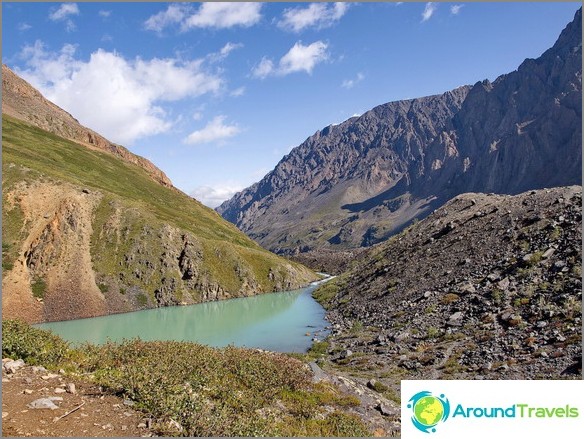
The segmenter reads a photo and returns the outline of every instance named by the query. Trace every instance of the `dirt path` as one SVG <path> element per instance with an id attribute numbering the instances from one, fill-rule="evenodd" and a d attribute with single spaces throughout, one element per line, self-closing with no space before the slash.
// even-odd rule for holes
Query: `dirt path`
<path id="1" fill-rule="evenodd" d="M 73 378 L 60 374 L 54 374 L 28 366 L 24 366 L 11 375 L 2 370 L 2 436 L 16 436 L 91 437 L 149 437 L 154 435 L 147 427 L 148 421 L 143 415 L 124 403 L 124 399 L 102 392 L 98 386 L 88 383 L 77 377 Z M 54 401 L 58 408 L 53 410 L 49 409 L 32 409 L 28 405 L 39 398 L 60 397 L 63 401 Z M 65 389 L 72 382 L 75 386 L 74 393 L 69 393 Z"/>

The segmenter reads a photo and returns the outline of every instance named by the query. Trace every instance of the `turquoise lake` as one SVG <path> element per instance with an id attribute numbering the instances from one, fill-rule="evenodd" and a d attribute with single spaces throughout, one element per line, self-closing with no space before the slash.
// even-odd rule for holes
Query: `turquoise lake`
<path id="1" fill-rule="evenodd" d="M 117 341 L 138 337 L 144 340 L 164 340 L 191 341 L 218 347 L 223 347 L 231 344 L 237 346 L 263 349 L 282 352 L 304 352 L 311 346 L 313 337 L 323 338 L 326 332 L 325 310 L 312 298 L 311 294 L 318 285 L 312 284 L 305 288 L 294 291 L 264 294 L 247 298 L 242 298 L 185 306 L 168 307 L 100 317 L 35 325 L 37 328 L 48 329 L 74 344 L 85 342 L 100 344 L 108 340 Z"/>

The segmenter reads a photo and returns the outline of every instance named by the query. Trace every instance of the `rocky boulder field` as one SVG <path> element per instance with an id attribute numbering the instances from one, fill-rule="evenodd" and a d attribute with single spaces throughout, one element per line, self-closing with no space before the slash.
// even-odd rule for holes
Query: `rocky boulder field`
<path id="1" fill-rule="evenodd" d="M 387 396 L 397 396 L 400 379 L 581 379 L 581 336 L 582 192 L 581 185 L 527 192 L 514 196 L 471 193 L 458 196 L 420 222 L 414 224 L 395 237 L 358 256 L 349 271 L 317 290 L 314 296 L 328 308 L 333 331 L 320 363 L 324 368 L 329 367 L 348 371 L 364 380 L 375 377 Z"/>

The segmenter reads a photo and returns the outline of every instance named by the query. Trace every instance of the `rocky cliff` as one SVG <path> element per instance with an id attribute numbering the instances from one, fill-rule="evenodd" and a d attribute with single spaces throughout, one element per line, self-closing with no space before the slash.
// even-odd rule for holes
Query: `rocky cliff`
<path id="1" fill-rule="evenodd" d="M 319 131 L 281 160 L 276 167 L 260 181 L 219 206 L 217 211 L 267 248 L 278 252 L 295 253 L 318 249 L 367 246 L 383 240 L 399 231 L 416 217 L 421 218 L 457 194 L 472 191 L 516 194 L 524 190 L 581 183 L 581 115 L 582 103 L 581 71 L 582 59 L 581 14 L 580 9 L 553 47 L 538 58 L 525 60 L 516 71 L 498 78 L 495 82 L 484 81 L 435 96 L 381 105 L 362 115 Z"/>
<path id="2" fill-rule="evenodd" d="M 4 318 L 21 318 L 29 322 L 65 320 L 164 306 L 196 303 L 298 288 L 318 277 L 304 266 L 281 258 L 263 249 L 212 210 L 165 183 L 165 176 L 148 162 L 110 143 L 75 123 L 65 112 L 47 101 L 22 80 L 3 74 L 3 111 L 2 142 L 2 270 L 2 309 Z M 82 142 L 79 137 L 90 133 L 93 142 Z"/>
<path id="3" fill-rule="evenodd" d="M 314 292 L 329 310 L 329 318 L 334 326 L 329 352 L 334 363 L 376 371 L 375 376 L 414 379 L 542 379 L 581 377 L 582 223 L 582 186 L 572 186 L 523 193 L 515 196 L 471 193 L 459 195 L 423 220 L 407 228 L 399 234 L 361 254 L 348 272 Z M 338 355 L 343 350 L 352 351 L 351 355 Z"/>

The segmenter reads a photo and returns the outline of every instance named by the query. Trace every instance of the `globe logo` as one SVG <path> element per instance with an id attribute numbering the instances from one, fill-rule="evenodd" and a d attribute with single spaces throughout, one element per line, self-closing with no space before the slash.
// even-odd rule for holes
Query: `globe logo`
<path id="1" fill-rule="evenodd" d="M 450 404 L 444 394 L 437 396 L 432 395 L 430 391 L 421 391 L 413 396 L 408 403 L 407 408 L 412 410 L 412 423 L 417 429 L 425 433 L 436 432 L 436 425 L 447 420 L 450 412 Z"/>

